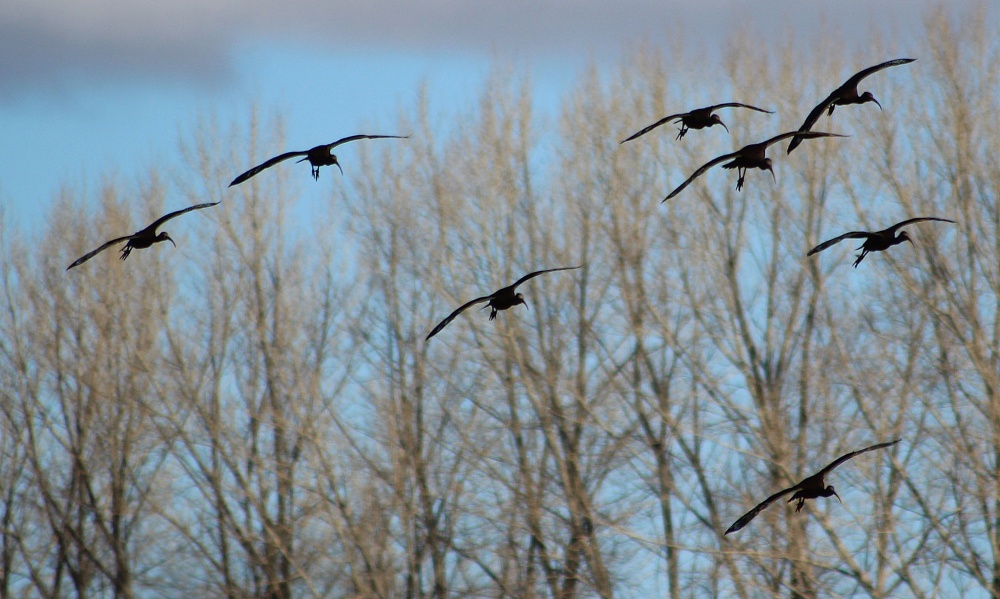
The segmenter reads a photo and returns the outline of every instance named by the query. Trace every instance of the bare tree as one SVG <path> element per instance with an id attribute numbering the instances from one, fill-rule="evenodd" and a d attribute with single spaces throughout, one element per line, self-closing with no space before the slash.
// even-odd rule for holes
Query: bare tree
<path id="1" fill-rule="evenodd" d="M 8 287 L 6 310 L 11 342 L 5 355 L 5 376 L 18 391 L 5 410 L 24 446 L 26 488 L 21 488 L 25 511 L 33 516 L 15 536 L 33 591 L 44 596 L 72 593 L 83 596 L 99 593 L 129 598 L 156 573 L 156 559 L 148 550 L 148 539 L 161 529 L 150 515 L 150 504 L 158 502 L 161 489 L 158 480 L 166 456 L 152 431 L 147 406 L 161 401 L 152 382 L 159 359 L 156 338 L 161 333 L 171 295 L 161 273 L 162 256 L 155 251 L 144 252 L 125 265 L 116 260 L 96 260 L 66 277 L 64 263 L 99 240 L 83 237 L 87 232 L 129 228 L 132 219 L 119 187 L 110 181 L 101 191 L 104 215 L 94 220 L 82 216 L 79 201 L 68 198 L 59 205 L 43 241 L 55 251 L 15 263 L 16 288 Z M 163 187 L 154 174 L 134 196 L 141 198 L 145 216 L 162 211 Z M 153 366 L 153 371 L 135 367 L 139 364 Z M 21 486 L 15 476 L 12 491 Z M 142 268 L 129 268 L 141 260 Z M 28 530 L 45 531 L 27 536 Z M 92 221 L 95 226 L 75 226 Z"/>

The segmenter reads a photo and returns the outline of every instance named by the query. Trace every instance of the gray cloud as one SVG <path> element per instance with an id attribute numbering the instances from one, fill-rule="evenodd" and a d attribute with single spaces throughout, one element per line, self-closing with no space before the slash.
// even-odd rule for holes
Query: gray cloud
<path id="1" fill-rule="evenodd" d="M 208 2 L 211 10 L 186 1 L 154 2 L 147 1 L 103 3 L 96 0 L 56 0 L 45 2 L 30 0 L 9 0 L 0 11 L 0 94 L 7 95 L 27 86 L 46 85 L 67 75 L 91 75 L 121 77 L 153 75 L 196 79 L 218 75 L 226 71 L 228 45 L 235 30 L 225 33 L 227 25 L 217 9 L 221 6 Z"/>
<path id="2" fill-rule="evenodd" d="M 106 76 L 148 75 L 206 81 L 226 78 L 234 46 L 256 40 L 293 40 L 336 48 L 375 47 L 409 52 L 443 51 L 510 54 L 531 59 L 555 55 L 592 58 L 616 52 L 641 39 L 657 40 L 683 27 L 685 38 L 705 44 L 720 44 L 734 27 L 753 30 L 763 37 L 784 35 L 792 27 L 801 35 L 821 20 L 847 33 L 882 23 L 904 30 L 921 28 L 921 15 L 936 0 L 842 0 L 834 3 L 805 0 L 773 0 L 752 3 L 717 0 L 292 0 L 285 2 L 225 0 L 117 0 L 109 3 L 99 0 L 7 0 L 0 10 L 0 96 L 71 74 Z"/>
<path id="3" fill-rule="evenodd" d="M 122 77 L 154 75 L 185 79 L 202 79 L 224 74 L 228 70 L 225 44 L 204 38 L 194 38 L 181 43 L 170 43 L 165 40 L 147 40 L 132 42 L 113 37 L 71 38 L 54 35 L 52 31 L 23 29 L 9 30 L 0 27 L 0 95 L 8 95 L 26 87 L 44 87 L 68 75 L 88 75 L 92 74 Z"/>

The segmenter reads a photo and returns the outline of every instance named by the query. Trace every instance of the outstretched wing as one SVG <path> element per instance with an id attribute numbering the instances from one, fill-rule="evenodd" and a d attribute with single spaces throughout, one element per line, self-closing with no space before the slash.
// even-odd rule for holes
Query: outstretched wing
<path id="1" fill-rule="evenodd" d="M 187 207 L 167 214 L 154 221 L 148 228 L 154 231 L 162 224 L 176 217 L 188 212 L 212 206 L 218 205 L 221 202 L 211 202 L 209 203 L 204 203 Z"/>
<path id="2" fill-rule="evenodd" d="M 66 268 L 67 271 L 85 262 L 106 249 L 121 242 L 131 239 L 138 234 L 133 234 L 126 236 L 120 237 L 109 241 L 103 244 L 103 245 L 79 258 Z"/>
<path id="3" fill-rule="evenodd" d="M 665 117 L 637 132 L 620 143 L 621 144 L 635 139 L 662 125 L 671 121 L 677 119 L 687 116 L 692 113 L 679 113 Z"/>
<path id="4" fill-rule="evenodd" d="M 857 73 L 847 80 L 842 87 L 856 87 L 863 79 L 872 74 L 881 70 L 891 67 L 913 62 L 917 59 L 907 58 L 901 58 L 887 61 L 883 63 L 867 68 Z"/>
<path id="5" fill-rule="evenodd" d="M 444 328 L 461 313 L 468 308 L 479 303 L 492 299 L 493 295 L 492 293 L 491 295 L 477 298 L 468 302 L 457 309 L 443 320 L 429 333 L 425 339 L 426 342 Z"/>
<path id="6" fill-rule="evenodd" d="M 860 454 L 878 449 L 885 448 L 894 445 L 902 439 L 897 439 L 893 441 L 882 443 L 867 447 L 863 449 L 848 453 L 838 458 L 819 472 L 816 476 L 823 477 L 844 462 Z"/>
<path id="7" fill-rule="evenodd" d="M 381 135 L 366 135 L 360 134 L 358 135 L 354 135 L 342 138 L 328 145 L 328 148 L 332 150 L 333 148 L 342 144 L 362 139 L 394 138 L 403 139 L 409 138 L 411 136 Z"/>
<path id="8" fill-rule="evenodd" d="M 728 528 L 724 534 L 727 535 L 743 528 L 763 510 L 776 500 L 796 490 L 797 485 L 780 491 L 769 497 L 741 517 Z"/>
<path id="9" fill-rule="evenodd" d="M 854 231 L 839 236 L 826 241 L 812 248 L 806 255 L 810 256 L 826 249 L 838 243 L 843 240 L 853 238 L 866 239 L 873 236 L 872 233 L 865 231 Z"/>
<path id="10" fill-rule="evenodd" d="M 771 138 L 763 143 L 765 148 L 790 137 L 794 137 L 798 140 L 805 139 L 811 139 L 823 137 L 850 137 L 842 134 L 836 134 L 824 132 L 800 131 L 787 132 Z M 795 143 L 794 139 L 792 143 Z"/>
<path id="11" fill-rule="evenodd" d="M 894 234 L 896 230 L 909 224 L 922 221 L 936 221 L 954 223 L 957 221 L 936 217 L 916 217 L 903 221 L 892 226 L 887 231 Z"/>
<path id="12" fill-rule="evenodd" d="M 694 180 L 712 167 L 716 165 L 739 156 L 742 150 L 735 152 L 720 156 L 707 163 L 694 172 L 689 178 L 667 195 L 661 203 L 662 203 L 676 196 Z"/>
<path id="13" fill-rule="evenodd" d="M 704 109 L 710 112 L 720 108 L 737 107 L 747 108 L 753 110 L 761 112 L 770 114 L 774 114 L 776 111 L 767 110 L 759 108 L 754 106 L 736 102 L 730 102 L 709 106 Z"/>
<path id="14" fill-rule="evenodd" d="M 295 151 L 282 154 L 272 158 L 261 164 L 250 169 L 237 177 L 230 183 L 230 187 L 241 183 L 252 177 L 258 173 L 274 165 L 293 157 L 307 155 L 309 151 Z"/>
<path id="15" fill-rule="evenodd" d="M 799 128 L 798 133 L 802 133 L 809 132 L 812 127 L 818 120 L 822 114 L 838 97 L 837 92 L 834 92 L 814 108 L 808 115 L 803 123 Z M 790 154 L 801 142 L 806 137 L 802 136 L 796 136 L 789 145 L 786 154 Z"/>
<path id="16" fill-rule="evenodd" d="M 516 287 L 530 279 L 545 273 L 566 270 L 580 269 L 582 265 L 581 266 L 571 267 L 564 267 L 542 270 L 536 271 L 526 275 L 519 279 L 509 287 L 513 291 Z"/>

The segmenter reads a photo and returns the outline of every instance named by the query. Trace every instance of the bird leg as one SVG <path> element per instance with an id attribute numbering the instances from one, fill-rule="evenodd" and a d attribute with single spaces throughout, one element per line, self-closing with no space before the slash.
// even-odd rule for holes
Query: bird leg
<path id="1" fill-rule="evenodd" d="M 746 168 L 737 167 L 738 177 L 736 188 L 737 192 L 741 190 L 743 186 L 745 177 L 747 170 Z"/>
<path id="2" fill-rule="evenodd" d="M 861 254 L 854 263 L 853 265 L 856 269 L 857 267 L 865 257 L 868 252 L 868 250 L 864 250 L 861 248 L 858 249 L 862 249 L 862 253 Z"/>
<path id="3" fill-rule="evenodd" d="M 680 126 L 679 132 L 676 138 L 676 140 L 681 140 L 685 135 L 688 130 L 688 127 L 684 124 L 682 123 L 681 128 Z"/>
<path id="4" fill-rule="evenodd" d="M 129 255 L 132 249 L 131 240 L 120 250 L 121 253 L 120 260 L 126 260 Z"/>
<path id="5" fill-rule="evenodd" d="M 795 512 L 799 512 L 802 508 L 805 502 L 805 497 L 799 495 L 797 492 L 792 498 L 788 500 L 788 504 L 794 501 L 797 501 L 797 506 L 796 504 Z"/>
<path id="6" fill-rule="evenodd" d="M 491 312 L 489 318 L 490 322 L 496 318 L 498 311 L 494 305 L 492 300 L 480 309 L 482 310 L 491 309 Z"/>
<path id="7" fill-rule="evenodd" d="M 312 175 L 314 179 L 314 180 L 318 180 L 319 174 L 319 166 L 312 165 Z"/>

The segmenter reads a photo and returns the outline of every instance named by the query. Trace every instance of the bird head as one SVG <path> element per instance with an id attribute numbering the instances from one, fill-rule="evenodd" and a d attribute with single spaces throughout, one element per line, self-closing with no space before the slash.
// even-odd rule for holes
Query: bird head
<path id="1" fill-rule="evenodd" d="M 713 125 L 716 124 L 723 126 L 725 130 L 729 133 L 728 127 L 725 124 L 717 114 L 712 114 L 710 118 Z"/>
<path id="2" fill-rule="evenodd" d="M 176 243 L 172 239 L 167 233 L 168 232 L 163 231 L 158 234 L 156 238 L 156 242 L 169 241 L 174 245 L 176 249 Z"/>
<path id="3" fill-rule="evenodd" d="M 882 111 L 881 105 L 877 100 L 870 91 L 865 91 L 860 97 L 860 103 L 875 102 Z"/>
<path id="4" fill-rule="evenodd" d="M 514 305 L 523 304 L 526 308 L 530 310 L 529 306 L 525 300 L 523 294 L 517 293 L 514 298 Z"/>
<path id="5" fill-rule="evenodd" d="M 895 240 L 897 244 L 904 241 L 908 242 L 913 246 L 912 240 L 906 231 L 902 231 L 896 236 Z"/>
<path id="6" fill-rule="evenodd" d="M 828 485 L 824 491 L 824 496 L 827 497 L 832 496 L 836 496 L 838 500 L 842 503 L 842 501 L 832 485 Z"/>
<path id="7" fill-rule="evenodd" d="M 761 166 L 761 170 L 768 170 L 772 175 L 772 177 L 776 185 L 776 178 L 775 174 L 773 170 L 773 164 L 771 158 L 765 158 Z"/>

